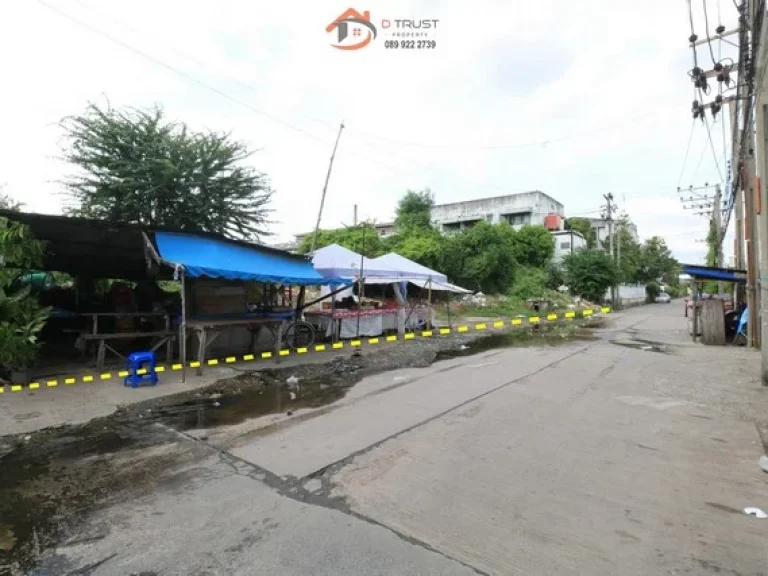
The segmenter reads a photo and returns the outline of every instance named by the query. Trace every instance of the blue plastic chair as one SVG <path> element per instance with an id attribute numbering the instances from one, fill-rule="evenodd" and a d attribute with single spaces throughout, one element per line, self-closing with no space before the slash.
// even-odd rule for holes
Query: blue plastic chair
<path id="1" fill-rule="evenodd" d="M 154 352 L 150 351 L 133 352 L 126 358 L 126 368 L 129 373 L 124 380 L 124 386 L 130 385 L 133 389 L 141 385 L 148 385 L 155 386 L 159 380 L 156 371 L 156 361 Z M 140 369 L 146 370 L 146 374 L 137 374 Z"/>
<path id="2" fill-rule="evenodd" d="M 748 308 L 745 307 L 740 318 L 736 334 L 742 334 L 746 335 L 746 329 L 748 322 Z"/>
<path id="3" fill-rule="evenodd" d="M 746 329 L 748 325 L 748 309 L 746 306 L 741 315 L 734 339 L 734 344 L 740 345 L 747 343 L 747 336 Z"/>

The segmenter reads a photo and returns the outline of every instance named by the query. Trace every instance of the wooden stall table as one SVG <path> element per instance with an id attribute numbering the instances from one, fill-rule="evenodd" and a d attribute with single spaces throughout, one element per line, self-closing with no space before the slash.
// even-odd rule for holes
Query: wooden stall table
<path id="1" fill-rule="evenodd" d="M 121 358 L 126 358 L 106 342 L 117 340 L 126 340 L 142 338 L 157 338 L 158 340 L 150 349 L 154 352 L 164 344 L 166 345 L 166 358 L 172 358 L 172 344 L 176 334 L 170 327 L 170 318 L 168 314 L 161 312 L 139 312 L 137 313 L 78 313 L 77 316 L 91 319 L 89 328 L 74 330 L 78 335 L 75 347 L 79 349 L 87 349 L 88 342 L 97 342 L 96 365 L 99 369 L 104 367 L 106 352 L 108 351 Z M 99 318 L 128 318 L 132 319 L 159 318 L 164 318 L 164 329 L 147 332 L 99 332 Z"/>
<path id="2" fill-rule="evenodd" d="M 380 308 L 376 309 L 363 309 L 358 313 L 357 309 L 313 310 L 304 312 L 306 320 L 324 329 L 327 336 L 331 336 L 335 339 L 350 339 L 358 336 L 358 315 L 360 320 L 359 329 L 359 336 L 365 336 L 372 337 L 379 336 L 385 332 L 397 329 L 397 322 L 398 308 Z M 430 318 L 430 308 L 425 306 L 417 306 L 412 308 L 406 308 L 404 313 L 407 317 L 406 328 L 414 329 Z"/>
<path id="3" fill-rule="evenodd" d="M 206 351 L 219 337 L 223 333 L 230 328 L 244 327 L 249 330 L 251 337 L 250 350 L 254 352 L 258 336 L 263 328 L 268 328 L 275 338 L 274 356 L 279 359 L 285 327 L 292 318 L 294 313 L 289 313 L 251 313 L 243 315 L 233 315 L 225 314 L 191 318 L 186 322 L 187 330 L 196 333 L 198 340 L 198 351 L 196 359 L 199 363 L 197 374 L 202 375 L 206 359 Z"/>

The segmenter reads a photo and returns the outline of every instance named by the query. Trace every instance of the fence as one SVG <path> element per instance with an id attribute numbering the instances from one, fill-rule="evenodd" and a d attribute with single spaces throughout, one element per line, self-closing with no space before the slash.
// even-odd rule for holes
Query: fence
<path id="1" fill-rule="evenodd" d="M 618 286 L 618 306 L 629 306 L 638 305 L 644 303 L 646 299 L 646 285 L 629 285 L 623 284 Z M 610 302 L 611 296 L 610 288 L 606 293 L 605 300 Z"/>

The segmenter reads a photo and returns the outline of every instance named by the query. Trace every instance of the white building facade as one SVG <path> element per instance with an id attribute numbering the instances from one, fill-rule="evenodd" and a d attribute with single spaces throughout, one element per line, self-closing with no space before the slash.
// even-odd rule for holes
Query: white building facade
<path id="1" fill-rule="evenodd" d="M 559 217 L 558 229 L 562 227 L 561 223 L 564 216 L 564 206 L 555 199 L 540 191 L 529 192 L 444 204 L 434 205 L 431 214 L 433 224 L 443 232 L 448 233 L 462 230 L 470 227 L 480 221 L 486 221 L 493 224 L 508 222 L 515 228 L 519 228 L 526 224 L 535 225 L 545 225 L 552 222 L 552 216 Z"/>
<path id="2" fill-rule="evenodd" d="M 603 242 L 609 238 L 609 224 L 608 220 L 600 218 L 585 218 L 595 232 L 596 242 L 596 246 L 599 250 L 603 248 Z M 625 226 L 626 230 L 630 233 L 635 242 L 639 242 L 639 238 L 636 225 L 630 221 Z M 614 235 L 616 231 L 617 221 L 613 221 Z"/>
<path id="3" fill-rule="evenodd" d="M 587 248 L 587 241 L 580 233 L 572 230 L 565 230 L 552 232 L 555 242 L 555 249 L 553 259 L 553 263 L 560 263 L 566 255 L 578 250 Z"/>

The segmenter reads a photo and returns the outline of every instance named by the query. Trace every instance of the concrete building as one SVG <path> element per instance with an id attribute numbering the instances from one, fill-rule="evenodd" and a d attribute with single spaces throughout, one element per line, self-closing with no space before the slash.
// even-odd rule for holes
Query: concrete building
<path id="1" fill-rule="evenodd" d="M 595 232 L 597 247 L 602 249 L 602 242 L 608 239 L 608 230 L 609 228 L 607 220 L 600 218 L 583 218 L 588 221 Z M 630 233 L 635 241 L 639 243 L 639 238 L 636 225 L 630 221 L 626 226 L 626 228 Z M 616 221 L 614 221 L 614 228 L 616 224 Z"/>
<path id="2" fill-rule="evenodd" d="M 578 232 L 572 230 L 552 231 L 555 242 L 555 250 L 553 260 L 556 263 L 560 263 L 566 255 L 580 249 L 585 249 L 587 245 L 586 239 Z"/>
<path id="3" fill-rule="evenodd" d="M 495 224 L 507 221 L 517 229 L 525 224 L 538 225 L 545 225 L 545 218 L 550 215 L 557 215 L 558 229 L 562 228 L 562 219 L 564 215 L 564 206 L 553 198 L 540 191 L 522 193 L 437 205 L 432 208 L 432 220 L 435 226 L 444 232 L 452 232 L 462 230 L 482 220 Z"/>

